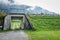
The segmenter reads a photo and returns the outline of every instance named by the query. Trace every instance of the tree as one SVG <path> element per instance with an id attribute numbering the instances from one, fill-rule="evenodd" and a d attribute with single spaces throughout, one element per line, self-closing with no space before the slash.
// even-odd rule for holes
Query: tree
<path id="1" fill-rule="evenodd" d="M 6 13 L 2 10 L 0 10 L 0 26 L 2 26 L 3 26 L 3 25 L 4 19 L 6 15 Z M 3 29 L 3 27 L 2 27 L 2 31 Z"/>
<path id="2" fill-rule="evenodd" d="M 6 12 L 5 14 L 4 10 L 0 10 L 0 18 L 2 18 L 6 16 Z"/>

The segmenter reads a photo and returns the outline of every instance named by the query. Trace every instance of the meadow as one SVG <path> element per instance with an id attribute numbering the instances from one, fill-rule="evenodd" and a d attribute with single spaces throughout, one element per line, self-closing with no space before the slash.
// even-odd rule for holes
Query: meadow
<path id="1" fill-rule="evenodd" d="M 29 30 L 25 32 L 29 35 L 29 40 L 60 40 L 60 16 L 56 15 L 38 15 L 31 14 L 27 15 L 27 16 L 29 20 L 33 26 L 35 30 L 35 31 L 30 30 L 32 31 Z"/>

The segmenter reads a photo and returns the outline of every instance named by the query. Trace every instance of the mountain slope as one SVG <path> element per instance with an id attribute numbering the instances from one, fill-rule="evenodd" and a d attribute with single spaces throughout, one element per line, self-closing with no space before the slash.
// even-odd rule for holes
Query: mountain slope
<path id="1" fill-rule="evenodd" d="M 57 14 L 53 12 L 51 12 L 38 6 L 35 6 L 35 8 L 31 7 L 33 6 L 25 5 L 21 5 L 9 4 L 0 3 L 0 9 L 2 9 L 6 11 L 8 13 L 27 13 L 38 14 L 42 14 L 40 13 L 47 14 Z M 32 8 L 34 9 L 31 9 Z M 28 10 L 27 11 L 27 9 L 28 9 Z"/>

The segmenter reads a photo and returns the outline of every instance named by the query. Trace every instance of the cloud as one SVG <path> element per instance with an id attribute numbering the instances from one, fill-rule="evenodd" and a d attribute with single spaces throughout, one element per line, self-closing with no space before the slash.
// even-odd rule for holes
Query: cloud
<path id="1" fill-rule="evenodd" d="M 15 2 L 12 0 L 0 0 L 0 4 L 10 4 Z"/>
<path id="2" fill-rule="evenodd" d="M 11 3 L 7 0 L 0 0 L 0 3 L 6 4 Z"/>

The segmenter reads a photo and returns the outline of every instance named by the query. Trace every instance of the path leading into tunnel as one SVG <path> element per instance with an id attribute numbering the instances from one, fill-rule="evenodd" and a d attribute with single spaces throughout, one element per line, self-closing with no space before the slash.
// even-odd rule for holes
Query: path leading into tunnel
<path id="1" fill-rule="evenodd" d="M 28 36 L 24 31 L 20 30 L 21 31 L 14 31 L 4 32 L 0 33 L 0 40 L 28 40 Z"/>

